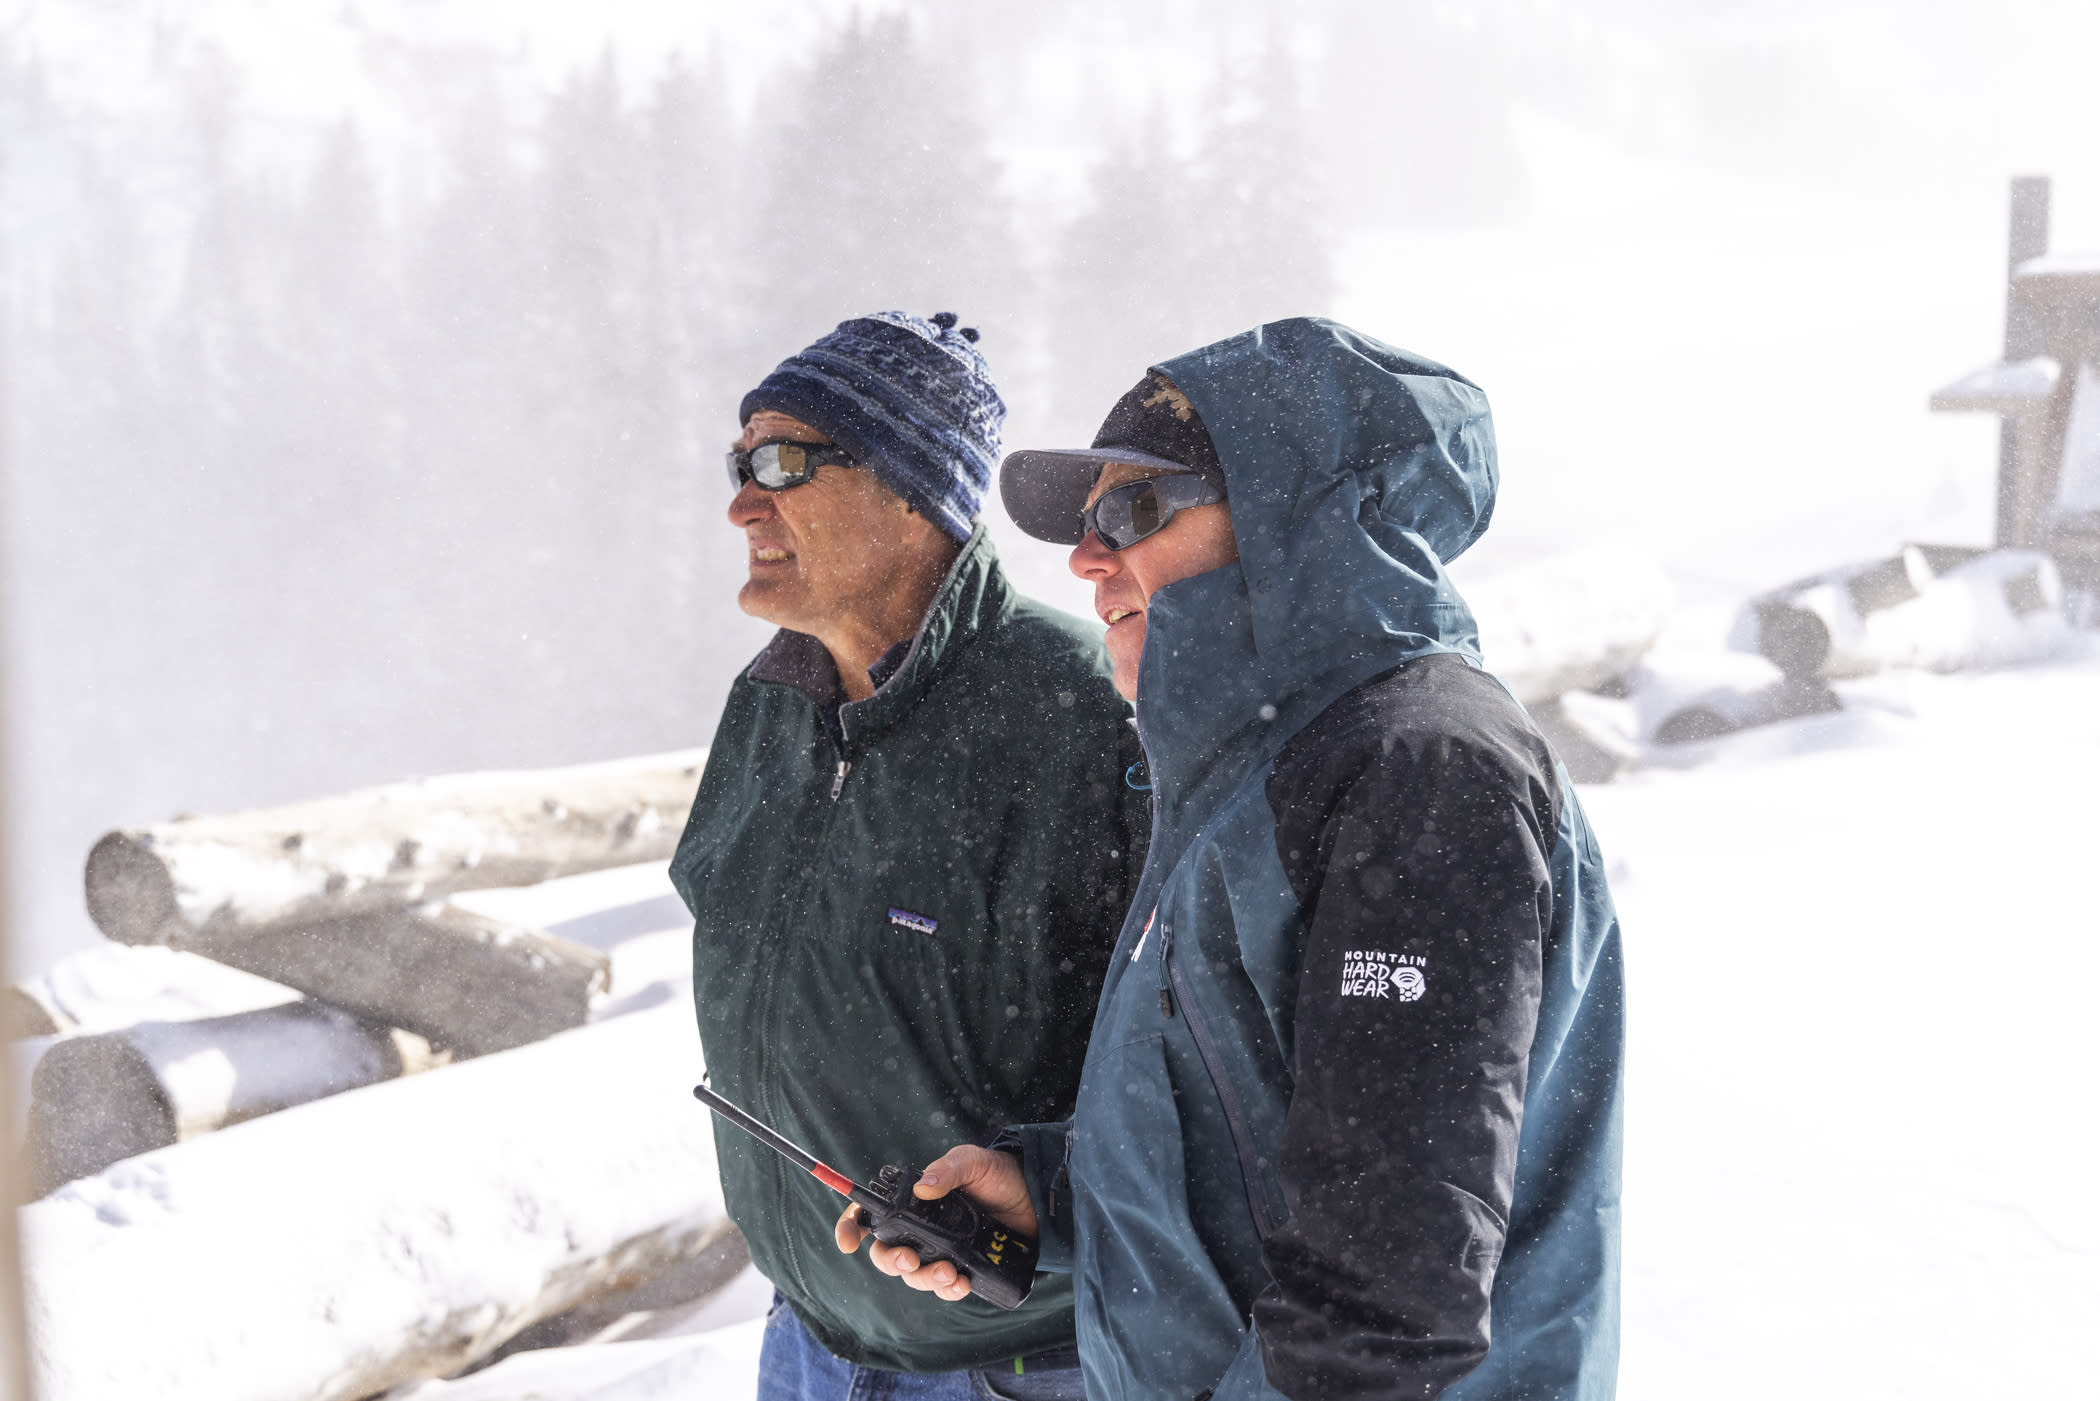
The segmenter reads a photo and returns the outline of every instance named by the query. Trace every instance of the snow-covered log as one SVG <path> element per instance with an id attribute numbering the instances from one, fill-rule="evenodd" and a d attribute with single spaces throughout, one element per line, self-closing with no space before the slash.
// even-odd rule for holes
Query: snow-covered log
<path id="1" fill-rule="evenodd" d="M 1764 657 L 1720 651 L 1651 657 L 1627 678 L 1639 737 L 1650 743 L 1673 744 L 1709 739 L 1747 728 L 1840 709 L 1839 702 L 1827 686 L 1815 679 L 1787 677 Z"/>
<path id="2" fill-rule="evenodd" d="M 2064 610 L 2060 572 L 2051 557 L 2034 551 L 2004 550 L 1981 555 L 1946 570 L 1911 604 L 1889 611 L 1868 628 L 1866 646 L 1887 665 L 1908 666 L 1943 672 L 1995 667 L 2039 659 L 2059 652 L 2071 638 Z"/>
<path id="3" fill-rule="evenodd" d="M 222 1017 L 170 1022 L 143 1022 L 115 1031 L 59 1039 L 44 1053 L 33 1074 L 27 1133 L 31 1190 L 38 1195 L 131 1157 L 253 1118 L 442 1063 L 447 1059 L 414 1034 L 380 1026 L 320 1003 L 301 1001 Z"/>
<path id="4" fill-rule="evenodd" d="M 533 1323 L 707 1251 L 723 1223 L 711 1124 L 689 1095 L 701 1065 L 689 1011 L 673 1002 L 431 1074 L 386 1081 L 147 1154 L 66 1186 L 21 1211 L 33 1356 L 42 1401 L 148 1397 L 166 1401 L 351 1401 L 416 1378 L 449 1375 Z"/>
<path id="5" fill-rule="evenodd" d="M 189 1020 L 255 1010 L 297 1000 L 297 992 L 211 960 L 165 947 L 101 943 L 75 953 L 8 990 L 33 1035 L 112 1030 L 139 1022 Z"/>
<path id="6" fill-rule="evenodd" d="M 1865 652 L 1868 619 L 1919 598 L 1934 580 L 1934 570 L 1923 549 L 1907 545 L 1894 556 L 1845 565 L 1787 585 L 1751 600 L 1738 618 L 1729 638 L 1732 647 L 1764 656 L 1790 678 L 1862 676 L 1879 669 L 1880 663 Z"/>
<path id="7" fill-rule="evenodd" d="M 307 926 L 198 934 L 188 946 L 207 956 L 387 1025 L 405 1028 L 464 1058 L 512 1048 L 585 1023 L 592 995 L 607 989 L 609 965 L 605 954 L 553 935 L 446 904 L 362 914 Z"/>
<path id="8" fill-rule="evenodd" d="M 1567 692 L 1592 688 L 1623 674 L 1647 651 L 1661 631 L 1674 601 L 1673 587 L 1657 565 L 1636 553 L 1598 549 L 1565 554 L 1463 584 L 1463 592 L 1478 621 L 1485 664 L 1529 707 Z"/>
<path id="9" fill-rule="evenodd" d="M 1889 666 L 1949 671 L 1995 666 L 2047 656 L 2061 648 L 2069 637 L 2058 570 L 2047 556 L 2027 550 L 1972 551 L 1907 546 L 1894 557 L 1840 568 L 1753 599 L 1738 618 L 1729 638 L 1732 646 L 1764 655 L 1790 677 L 1836 679 L 1869 675 Z"/>
<path id="10" fill-rule="evenodd" d="M 120 942 L 222 947 L 256 932 L 289 929 L 432 901 L 456 891 L 531 884 L 562 875 L 664 859 L 670 854 L 698 783 L 703 752 L 686 752 L 555 770 L 452 775 L 257 811 L 109 833 L 87 858 L 86 896 L 89 912 L 103 932 Z"/>
<path id="11" fill-rule="evenodd" d="M 17 1133 L 28 1143 L 41 1191 L 121 1159 L 207 1130 L 453 1058 L 412 1033 L 325 1007 L 284 1007 L 300 998 L 285 986 L 173 948 L 105 943 L 73 955 L 14 989 L 45 1023 L 69 1034 L 15 1042 Z M 589 996 L 589 1016 L 612 1016 L 689 985 L 688 921 L 660 862 L 563 878 L 531 887 L 465 893 L 456 901 L 497 926 L 546 925 L 567 936 L 553 945 L 586 960 L 609 959 L 617 999 Z M 487 983 L 473 1006 L 492 1023 L 480 1040 L 535 1039 L 571 1025 L 587 1005 L 579 996 L 558 1025 L 533 1025 L 516 1000 L 491 1002 Z M 423 990 L 430 998 L 458 996 L 455 982 L 440 978 Z M 450 1026 L 471 1028 L 470 1016 L 437 1006 L 434 1013 Z M 341 952 L 352 967 L 371 944 L 362 941 Z M 229 1099 L 225 1114 L 213 1107 L 222 1089 Z M 52 1069 L 36 1075 L 55 1047 Z M 382 1072 L 371 1072 L 375 1046 Z"/>

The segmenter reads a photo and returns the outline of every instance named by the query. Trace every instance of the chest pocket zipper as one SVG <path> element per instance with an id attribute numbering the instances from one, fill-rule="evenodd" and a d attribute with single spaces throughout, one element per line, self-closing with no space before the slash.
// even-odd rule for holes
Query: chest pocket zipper
<path id="1" fill-rule="evenodd" d="M 1173 956 L 1172 929 L 1162 926 L 1161 962 L 1168 981 L 1160 990 L 1162 1012 L 1171 1017 L 1177 1002 L 1190 1031 L 1225 1116 L 1242 1177 L 1243 1186 L 1258 1237 L 1265 1242 L 1275 1229 L 1261 1183 L 1259 1158 L 1254 1148 L 1251 1130 L 1235 1090 L 1225 1072 L 1208 1024 L 1190 992 L 1186 978 Z"/>

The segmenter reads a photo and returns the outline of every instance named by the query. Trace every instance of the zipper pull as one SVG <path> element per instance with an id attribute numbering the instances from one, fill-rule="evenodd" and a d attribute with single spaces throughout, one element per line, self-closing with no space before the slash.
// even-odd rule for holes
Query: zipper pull
<path id="1" fill-rule="evenodd" d="M 852 766 L 848 761 L 842 759 L 838 762 L 834 782 L 831 789 L 830 798 L 836 802 L 840 796 L 844 784 Z"/>
<path id="2" fill-rule="evenodd" d="M 1163 927 L 1161 931 L 1160 970 L 1162 981 L 1158 990 L 1160 1012 L 1163 1018 L 1171 1019 L 1175 1016 L 1174 998 L 1171 982 L 1171 970 L 1168 963 L 1171 953 L 1171 928 Z"/>

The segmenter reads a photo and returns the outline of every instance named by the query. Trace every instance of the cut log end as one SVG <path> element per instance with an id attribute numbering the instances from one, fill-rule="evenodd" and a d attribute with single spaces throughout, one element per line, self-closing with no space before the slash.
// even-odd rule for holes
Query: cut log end
<path id="1" fill-rule="evenodd" d="M 1741 727 L 1739 723 L 1722 714 L 1718 709 L 1707 705 L 1693 705 L 1669 715 L 1657 728 L 1653 737 L 1657 744 L 1672 745 L 1690 743 L 1716 738 L 1733 733 Z"/>
<path id="2" fill-rule="evenodd" d="M 1757 649 L 1786 676 L 1792 678 L 1811 678 L 1817 674 L 1830 654 L 1832 641 L 1828 625 L 1812 611 L 1783 602 L 1768 602 L 1755 605 L 1758 624 Z"/>
<path id="3" fill-rule="evenodd" d="M 66 1029 L 68 1024 L 41 1000 L 20 986 L 11 986 L 0 990 L 0 1038 L 11 1041 L 55 1035 Z"/>
<path id="4" fill-rule="evenodd" d="M 33 1077 L 27 1139 L 32 1191 L 39 1197 L 71 1181 L 97 1173 L 118 1161 L 174 1143 L 178 1137 L 175 1112 L 148 1059 L 120 1036 L 91 1036 L 57 1042 L 40 1061 Z"/>
<path id="5" fill-rule="evenodd" d="M 113 831 L 100 838 L 87 857 L 84 880 L 86 907 L 96 926 L 110 939 L 132 944 L 166 942 L 169 932 L 180 930 L 180 912 L 174 883 L 164 862 L 153 852 L 151 835 L 138 831 Z"/>

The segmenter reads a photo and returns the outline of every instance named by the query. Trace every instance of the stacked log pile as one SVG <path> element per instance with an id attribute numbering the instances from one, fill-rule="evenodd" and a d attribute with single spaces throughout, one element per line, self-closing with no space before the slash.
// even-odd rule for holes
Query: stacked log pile
<path id="1" fill-rule="evenodd" d="M 2033 551 L 1912 544 L 1888 556 L 1853 562 L 1757 595 L 1742 606 L 1729 633 L 1730 653 L 1671 657 L 1646 663 L 1630 680 L 1642 738 L 1665 745 L 1708 739 L 1755 726 L 1838 711 L 1842 702 L 1832 684 L 1902 668 L 1946 672 L 1983 669 L 2042 659 L 2062 649 L 2072 636 L 2059 571 L 2049 556 Z"/>
<path id="2" fill-rule="evenodd" d="M 33 1356 L 43 1401 L 153 1396 L 161 1401 L 355 1401 L 417 1378 L 445 1376 L 492 1354 L 531 1325 L 667 1277 L 695 1295 L 720 1286 L 742 1265 L 740 1252 L 727 1251 L 711 1125 L 688 1091 L 701 1069 L 689 1009 L 669 1000 L 649 1010 L 592 1023 L 536 1044 L 275 1113 L 135 1158 L 65 1186 L 21 1211 Z"/>
<path id="3" fill-rule="evenodd" d="M 139 1014 L 114 1027 L 80 1026 L 79 1004 L 95 1005 L 95 987 L 132 973 L 112 949 L 82 959 L 79 977 L 61 972 L 9 991 L 8 1018 L 16 1035 L 54 1037 L 31 1078 L 28 1152 L 42 1191 L 132 1155 L 344 1089 L 541 1040 L 584 1023 L 609 978 L 606 954 L 536 928 L 447 904 L 451 895 L 666 859 L 691 799 L 704 755 L 696 751 L 549 771 L 446 776 L 267 810 L 109 833 L 88 854 L 86 904 L 101 930 L 121 944 L 154 948 L 187 970 L 154 969 L 195 994 L 186 1001 L 212 1016 Z M 216 980 L 193 970 L 224 965 Z"/>
<path id="4" fill-rule="evenodd" d="M 709 1121 L 688 1096 L 701 1067 L 685 998 L 684 916 L 662 872 L 693 795 L 704 755 L 696 752 L 544 773 L 460 775 L 281 808 L 109 834 L 91 852 L 86 875 L 90 911 L 113 943 L 16 990 L 12 1013 L 36 1062 L 27 1138 L 46 1195 L 24 1211 L 40 1394 L 353 1398 L 478 1362 L 517 1338 L 566 1335 L 563 1319 L 662 1307 L 715 1290 L 746 1258 L 720 1208 Z M 203 1288 L 184 1286 L 208 1262 Z"/>
<path id="5" fill-rule="evenodd" d="M 1577 781 L 1602 782 L 1633 763 L 1648 744 L 1673 745 L 1841 708 L 1833 683 L 1900 668 L 1945 671 L 1982 669 L 2036 660 L 2060 651 L 2071 635 L 2063 583 L 2054 560 L 2037 551 L 1912 544 L 1888 556 L 1858 561 L 1761 593 L 1744 605 L 1729 632 L 1729 650 L 1653 651 L 1672 609 L 1672 590 L 1658 568 L 1636 555 L 1601 550 L 1565 554 L 1464 585 L 1478 622 L 1484 660 L 1525 705 Z"/>
<path id="6" fill-rule="evenodd" d="M 112 941 L 192 952 L 306 997 L 292 1006 L 263 1006 L 208 1020 L 142 1024 L 56 1042 L 44 1055 L 31 1082 L 28 1153 L 40 1192 L 143 1152 L 275 1110 L 412 1071 L 526 1045 L 583 1024 L 609 981 L 606 954 L 539 929 L 448 904 L 446 896 L 667 859 L 698 783 L 698 751 L 557 770 L 446 776 L 272 809 L 109 833 L 91 849 L 84 874 L 88 912 Z M 57 998 L 17 990 L 11 1014 L 24 1029 L 60 1031 Z"/>
<path id="7" fill-rule="evenodd" d="M 445 907 L 444 897 L 468 890 L 533 884 L 560 876 L 668 858 L 697 785 L 700 755 L 689 753 L 545 772 L 457 775 L 268 810 L 109 833 L 89 853 L 85 880 L 88 912 L 108 937 L 129 944 L 160 944 L 196 952 L 471 1056 L 527 1043 L 582 1022 L 592 993 L 603 990 L 603 958 L 547 935 Z"/>

